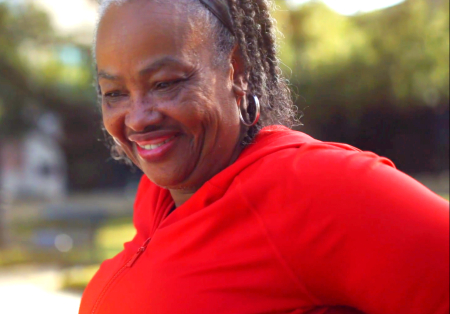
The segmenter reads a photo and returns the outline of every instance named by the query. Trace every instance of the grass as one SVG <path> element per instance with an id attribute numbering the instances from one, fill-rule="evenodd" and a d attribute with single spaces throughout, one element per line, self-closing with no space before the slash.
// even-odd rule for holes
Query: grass
<path id="1" fill-rule="evenodd" d="M 66 290 L 79 292 L 83 292 L 88 283 L 92 278 L 95 274 L 99 268 L 99 265 L 89 265 L 91 266 L 78 267 L 72 268 L 64 271 L 64 277 L 62 285 L 63 289 Z"/>
<path id="2" fill-rule="evenodd" d="M 122 218 L 118 219 L 110 219 L 99 228 L 95 236 L 95 255 L 93 256 L 87 247 L 78 248 L 66 253 L 60 253 L 56 251 L 32 250 L 26 246 L 22 246 L 0 250 L 0 267 L 4 267 L 22 264 L 47 264 L 50 262 L 63 266 L 63 288 L 71 290 L 82 291 L 98 269 L 103 260 L 113 257 L 123 249 L 123 244 L 128 241 L 132 240 L 135 234 L 135 230 L 130 218 Z M 19 231 L 25 238 L 31 234 L 31 230 L 25 226 Z M 75 267 L 72 265 L 85 265 Z"/>
<path id="3" fill-rule="evenodd" d="M 135 228 L 129 219 L 114 219 L 116 220 L 111 220 L 104 224 L 98 231 L 96 238 L 96 244 L 97 250 L 96 259 L 98 259 L 98 263 L 89 266 L 70 268 L 64 272 L 63 288 L 67 290 L 83 291 L 100 266 L 100 262 L 113 257 L 121 251 L 122 251 L 124 242 L 131 241 L 135 234 Z"/>
<path id="4" fill-rule="evenodd" d="M 113 257 L 123 249 L 123 244 L 128 241 L 132 240 L 136 232 L 132 223 L 126 220 L 114 220 L 110 221 L 100 228 L 97 234 L 96 239 L 96 246 L 99 252 L 99 256 L 101 260 L 107 259 Z"/>
<path id="5" fill-rule="evenodd" d="M 29 262 L 31 260 L 30 255 L 28 252 L 19 248 L 11 248 L 4 250 L 0 251 L 0 267 L 2 267 L 14 265 L 25 264 Z"/>

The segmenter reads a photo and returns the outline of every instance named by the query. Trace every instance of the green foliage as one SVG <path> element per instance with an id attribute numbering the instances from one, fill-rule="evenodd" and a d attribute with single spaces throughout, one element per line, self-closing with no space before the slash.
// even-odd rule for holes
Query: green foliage
<path id="1" fill-rule="evenodd" d="M 287 37 L 281 50 L 284 63 L 292 69 L 291 81 L 307 104 L 298 103 L 300 110 L 307 106 L 314 106 L 313 115 L 323 117 L 332 113 L 331 106 L 343 107 L 357 117 L 361 110 L 369 106 L 378 106 L 384 103 L 393 103 L 399 106 L 424 105 L 435 106 L 449 99 L 449 1 L 407 0 L 403 4 L 387 9 L 349 17 L 340 15 L 319 2 L 309 2 L 284 16 L 284 24 L 280 27 Z"/>
<path id="2" fill-rule="evenodd" d="M 30 2 L 18 3 L 0 2 L 0 74 L 0 128 L 0 137 L 11 136 L 17 136 L 26 131 L 28 127 L 32 126 L 34 117 L 29 114 L 31 108 L 39 108 L 43 110 L 50 108 L 54 111 L 64 114 L 70 106 L 81 104 L 95 104 L 95 95 L 93 91 L 90 52 L 88 48 L 79 46 L 71 42 L 69 38 L 61 38 L 55 35 L 46 13 L 40 10 Z M 79 62 L 75 64 L 68 63 L 63 56 L 70 48 L 80 54 Z"/>
<path id="3" fill-rule="evenodd" d="M 403 5 L 395 8 L 390 12 L 379 12 L 359 18 L 359 24 L 369 30 L 368 34 L 374 48 L 376 48 L 381 61 L 376 64 L 378 71 L 382 70 L 388 72 L 393 94 L 400 100 L 413 98 L 429 105 L 436 105 L 430 97 L 434 94 L 437 102 L 438 97 L 448 98 L 449 56 L 449 29 L 448 25 L 449 19 L 448 2 L 443 1 L 437 7 L 429 1 L 421 0 L 409 0 Z"/>

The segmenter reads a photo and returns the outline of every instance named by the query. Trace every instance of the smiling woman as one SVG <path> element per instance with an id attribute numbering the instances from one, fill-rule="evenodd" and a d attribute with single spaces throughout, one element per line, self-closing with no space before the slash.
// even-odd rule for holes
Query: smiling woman
<path id="1" fill-rule="evenodd" d="M 321 142 L 306 135 L 276 124 L 292 125 L 295 120 L 288 89 L 279 69 L 269 0 L 182 0 L 170 1 L 144 0 L 107 0 L 102 3 L 95 47 L 99 89 L 104 126 L 113 139 L 116 149 L 144 172 L 135 201 L 134 222 L 137 233 L 120 254 L 104 263 L 84 292 L 80 314 L 159 313 L 360 313 L 387 314 L 448 313 L 449 214 L 447 202 L 401 172 L 388 160 L 343 144 Z"/>
<path id="2" fill-rule="evenodd" d="M 150 180 L 160 186 L 170 189 L 177 205 L 181 205 L 185 198 L 184 194 L 190 195 L 214 175 L 232 163 L 240 152 L 239 114 L 235 96 L 232 90 L 232 76 L 244 75 L 225 66 L 216 67 L 213 59 L 215 51 L 207 48 L 214 45 L 212 36 L 204 37 L 205 32 L 212 32 L 197 22 L 188 14 L 170 14 L 181 4 L 148 2 L 143 6 L 139 1 L 128 5 L 111 7 L 99 25 L 97 47 L 97 64 L 99 71 L 99 83 L 103 96 L 102 106 L 105 128 L 120 144 L 127 156 L 146 173 Z"/>
<path id="3" fill-rule="evenodd" d="M 163 187 L 171 189 L 177 205 L 181 205 L 186 196 L 178 195 L 180 191 L 188 197 L 214 175 L 228 166 L 236 159 L 242 148 L 241 141 L 250 142 L 261 127 L 263 121 L 271 119 L 270 111 L 263 110 L 264 119 L 245 132 L 239 125 L 239 106 L 249 108 L 243 100 L 246 90 L 250 89 L 260 98 L 265 107 L 273 112 L 271 104 L 277 104 L 278 123 L 289 123 L 293 116 L 287 88 L 279 77 L 279 70 L 274 60 L 268 62 L 269 55 L 263 57 L 260 62 L 253 65 L 248 56 L 244 59 L 240 50 L 234 47 L 234 39 L 231 33 L 197 1 L 162 2 L 150 1 L 144 5 L 138 1 L 124 6 L 107 6 L 111 2 L 105 1 L 102 7 L 102 15 L 109 9 L 99 25 L 96 49 L 99 84 L 101 93 L 105 127 L 128 157 L 148 175 L 150 180 Z M 248 73 L 247 68 L 251 65 L 262 69 Z M 261 89 L 260 82 L 273 87 L 271 89 Z M 271 77 L 264 72 L 263 63 L 266 68 L 271 68 Z M 150 127 L 156 132 L 148 132 Z M 141 112 L 152 111 L 147 115 Z M 257 112 L 249 112 L 254 116 Z"/>

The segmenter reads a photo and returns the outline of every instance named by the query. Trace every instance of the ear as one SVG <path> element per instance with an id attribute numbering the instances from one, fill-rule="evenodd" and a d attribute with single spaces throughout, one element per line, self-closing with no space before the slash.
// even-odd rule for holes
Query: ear
<path id="1" fill-rule="evenodd" d="M 230 78 L 233 83 L 233 91 L 236 97 L 240 106 L 240 100 L 246 95 L 247 87 L 248 87 L 245 63 L 242 57 L 239 46 L 235 45 L 232 52 L 230 61 L 232 70 L 230 73 Z"/>

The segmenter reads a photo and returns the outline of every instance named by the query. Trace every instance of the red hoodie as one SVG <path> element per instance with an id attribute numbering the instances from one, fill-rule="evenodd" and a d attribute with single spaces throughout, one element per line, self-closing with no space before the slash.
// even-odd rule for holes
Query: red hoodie
<path id="1" fill-rule="evenodd" d="M 134 223 L 138 233 L 115 258 L 105 261 L 86 289 L 81 303 L 80 314 L 157 314 L 198 313 L 205 314 L 358 313 L 356 309 L 368 314 L 449 314 L 449 210 L 447 202 L 395 168 L 390 161 L 343 144 L 320 142 L 304 134 L 281 127 L 269 127 L 260 132 L 255 143 L 247 147 L 236 162 L 204 184 L 187 202 L 168 215 L 174 204 L 169 191 L 156 186 L 143 176 L 135 203 Z"/>

